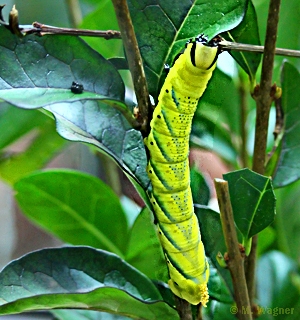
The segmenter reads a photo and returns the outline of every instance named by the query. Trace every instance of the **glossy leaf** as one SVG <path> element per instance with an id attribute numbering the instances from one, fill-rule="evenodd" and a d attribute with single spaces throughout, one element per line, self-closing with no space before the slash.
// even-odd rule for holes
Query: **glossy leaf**
<path id="1" fill-rule="evenodd" d="M 235 110 L 239 109 L 238 93 L 235 85 L 233 79 L 217 68 L 214 72 L 209 84 L 199 102 L 193 121 L 191 140 L 192 145 L 198 146 L 207 149 L 212 150 L 219 155 L 225 160 L 235 165 L 237 164 L 238 146 L 233 142 L 238 141 L 237 137 L 240 131 L 240 114 Z"/>
<path id="2" fill-rule="evenodd" d="M 33 221 L 60 238 L 65 242 L 76 245 L 89 245 L 98 248 L 105 249 L 123 256 L 127 243 L 127 221 L 119 200 L 112 190 L 99 179 L 92 176 L 74 171 L 52 170 L 29 175 L 17 182 L 14 187 L 17 193 L 16 198 L 23 212 Z"/>
<path id="3" fill-rule="evenodd" d="M 223 138 L 228 145 L 234 146 L 230 139 L 234 140 L 234 134 L 239 134 L 240 130 L 239 124 L 240 122 L 240 115 L 237 111 L 239 107 L 238 91 L 233 79 L 219 69 L 216 68 L 203 95 L 199 101 L 199 102 L 195 117 L 201 116 L 215 122 L 219 128 L 224 130 L 228 127 L 230 128 L 229 137 L 222 132 Z"/>
<path id="4" fill-rule="evenodd" d="M 57 130 L 60 135 L 66 139 L 73 141 L 79 141 L 94 144 L 114 159 L 126 173 L 134 179 L 144 188 L 148 187 L 149 179 L 145 170 L 147 163 L 147 159 L 143 139 L 141 133 L 133 129 L 119 112 L 111 107 L 98 101 L 88 101 L 84 102 L 78 101 L 71 104 L 58 104 L 49 106 L 46 109 L 52 112 L 56 119 Z"/>
<path id="5" fill-rule="evenodd" d="M 224 2 L 205 0 L 198 0 L 192 1 L 186 0 L 164 1 L 159 3 L 155 0 L 145 0 L 141 1 L 133 0 L 129 0 L 128 3 L 139 46 L 144 62 L 145 70 L 149 86 L 150 94 L 156 98 L 160 84 L 163 80 L 164 63 L 171 64 L 175 57 L 184 47 L 186 42 L 191 38 L 203 33 L 211 39 L 215 35 L 234 28 L 241 22 L 246 10 L 247 0 L 231 0 Z"/>
<path id="6" fill-rule="evenodd" d="M 0 69 L 0 98 L 14 105 L 26 108 L 35 108 L 59 102 L 65 102 L 90 99 L 111 99 L 123 102 L 124 98 L 124 85 L 120 76 L 116 69 L 106 60 L 85 44 L 80 38 L 63 36 L 52 36 L 44 37 L 28 36 L 21 40 L 12 34 L 2 26 L 0 28 L 0 57 L 3 64 Z M 73 81 L 83 85 L 85 91 L 80 94 L 73 93 L 70 89 Z"/>
<path id="7" fill-rule="evenodd" d="M 157 235 L 156 229 L 153 222 L 153 215 L 146 208 L 141 211 L 130 231 L 130 235 L 126 257 L 126 261 L 152 279 L 160 280 L 165 282 L 169 279 L 168 272 L 161 245 Z"/>
<path id="8" fill-rule="evenodd" d="M 160 281 L 152 280 L 152 281 L 156 287 L 159 291 L 162 296 L 164 301 L 168 303 L 169 305 L 174 306 L 176 305 L 175 301 L 176 297 L 171 290 L 169 286 L 165 283 Z"/>
<path id="9" fill-rule="evenodd" d="M 102 311 L 120 314 L 134 318 L 153 319 L 162 318 L 167 319 L 179 319 L 176 311 L 161 300 L 161 296 L 153 284 L 141 273 L 113 254 L 88 247 L 65 247 L 40 250 L 26 255 L 21 258 L 10 263 L 0 274 L 0 294 L 1 300 L 0 315 L 9 314 L 32 310 L 67 308 Z"/>
<path id="10" fill-rule="evenodd" d="M 253 5 L 252 1 L 249 1 L 247 11 L 243 20 L 236 28 L 223 34 L 224 38 L 230 41 L 255 45 L 260 45 L 260 41 L 259 34 L 257 18 L 255 8 Z M 239 64 L 250 77 L 250 81 L 254 84 L 255 80 L 255 76 L 256 72 L 261 60 L 261 55 L 256 53 L 251 52 L 247 52 L 231 51 L 230 53 Z"/>
<path id="11" fill-rule="evenodd" d="M 59 134 L 68 140 L 92 143 L 107 153 L 130 175 L 145 188 L 149 182 L 145 169 L 147 160 L 141 133 L 133 130 L 117 109 L 100 102 L 89 100 L 96 98 L 108 99 L 107 103 L 113 104 L 116 108 L 129 111 L 124 103 L 124 84 L 119 74 L 112 64 L 78 38 L 65 36 L 41 37 L 28 36 L 21 40 L 16 37 L 3 27 L 0 28 L 0 98 L 7 99 L 10 103 L 23 107 L 34 108 L 51 103 L 47 110 L 52 112 L 56 118 Z M 73 80 L 83 85 L 85 91 L 81 94 L 73 94 L 70 89 Z M 20 91 L 25 92 L 25 95 L 20 95 Z"/>
<path id="12" fill-rule="evenodd" d="M 224 282 L 224 281 L 220 275 L 218 274 L 217 269 L 212 266 L 210 266 L 209 274 L 208 288 L 210 299 L 226 303 L 233 303 L 233 298 L 230 294 L 227 287 Z"/>
<path id="13" fill-rule="evenodd" d="M 219 252 L 223 255 L 227 250 L 223 234 L 221 222 L 219 213 L 204 206 L 195 206 L 195 212 L 197 216 L 201 232 L 201 238 L 205 248 L 205 254 L 209 257 L 212 264 L 218 271 L 224 280 L 224 281 L 232 296 L 233 296 L 233 290 L 231 278 L 229 270 L 224 268 L 220 266 L 216 258 Z M 227 295 L 222 298 L 226 301 L 229 299 Z M 224 293 L 223 291 L 220 292 Z"/>
<path id="14" fill-rule="evenodd" d="M 299 108 L 300 94 L 299 90 L 300 82 L 300 75 L 298 70 L 294 66 L 287 62 L 283 63 L 282 76 L 282 104 L 284 115 L 284 130 L 281 145 L 281 150 L 273 178 L 274 187 L 283 187 L 299 179 L 300 177 L 300 164 L 299 166 L 300 148 L 299 136 L 300 128 L 300 121 Z"/>
<path id="15" fill-rule="evenodd" d="M 245 239 L 249 239 L 254 235 L 261 231 L 274 221 L 275 213 L 275 195 L 272 186 L 271 179 L 258 174 L 248 169 L 237 170 L 223 175 L 224 179 L 228 181 L 230 196 L 235 222 Z"/>
<path id="16" fill-rule="evenodd" d="M 43 119 L 40 125 L 40 127 L 36 136 L 29 145 L 23 152 L 6 157 L 0 161 L 0 177 L 4 180 L 12 185 L 25 176 L 36 170 L 41 169 L 57 154 L 66 143 L 67 142 L 56 133 L 54 122 L 46 118 L 47 122 Z M 13 108 L 17 115 L 19 111 L 24 111 L 24 110 Z M 32 118 L 34 124 L 39 117 L 35 118 Z M 22 129 L 20 129 L 14 132 L 22 133 Z M 31 118 L 24 116 L 27 121 Z M 29 114 L 33 115 L 29 110 Z M 11 123 L 13 128 L 15 126 Z M 26 127 L 27 122 L 25 124 Z"/>

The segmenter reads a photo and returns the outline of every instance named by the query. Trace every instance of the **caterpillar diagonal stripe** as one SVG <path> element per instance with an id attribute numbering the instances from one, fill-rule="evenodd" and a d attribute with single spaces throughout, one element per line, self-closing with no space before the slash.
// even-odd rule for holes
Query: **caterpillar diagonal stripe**
<path id="1" fill-rule="evenodd" d="M 175 62 L 174 66 L 170 69 L 160 93 L 150 126 L 151 128 L 149 136 L 145 140 L 145 144 L 149 150 L 150 158 L 147 168 L 147 172 L 152 184 L 152 192 L 151 199 L 158 223 L 158 233 L 164 252 L 170 276 L 169 285 L 174 294 L 195 305 L 201 302 L 205 307 L 209 297 L 207 287 L 209 272 L 208 263 L 206 259 L 197 219 L 194 211 L 190 185 L 190 175 L 188 159 L 189 145 L 189 138 L 192 120 L 199 99 L 205 90 L 214 69 L 219 52 L 217 44 L 212 41 L 208 42 L 204 36 L 200 35 L 194 40 L 188 42 L 185 50 Z"/>

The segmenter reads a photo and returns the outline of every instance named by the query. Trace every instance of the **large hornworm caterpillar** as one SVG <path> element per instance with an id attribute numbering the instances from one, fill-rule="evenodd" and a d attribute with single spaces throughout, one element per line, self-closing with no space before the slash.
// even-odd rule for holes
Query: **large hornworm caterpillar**
<path id="1" fill-rule="evenodd" d="M 158 223 L 158 231 L 160 240 L 163 247 L 170 277 L 169 285 L 174 294 L 195 305 L 201 302 L 205 307 L 208 300 L 207 282 L 209 275 L 209 268 L 206 259 L 197 219 L 194 211 L 190 185 L 190 178 L 188 158 L 189 146 L 189 138 L 192 120 L 199 99 L 202 95 L 213 72 L 219 52 L 217 44 L 213 41 L 209 42 L 201 35 L 193 41 L 188 42 L 185 50 L 175 62 L 174 66 L 170 69 L 160 93 L 156 107 L 150 124 L 151 130 L 149 136 L 144 139 L 150 153 L 150 160 L 147 167 L 147 171 L 152 183 L 152 202 Z"/>

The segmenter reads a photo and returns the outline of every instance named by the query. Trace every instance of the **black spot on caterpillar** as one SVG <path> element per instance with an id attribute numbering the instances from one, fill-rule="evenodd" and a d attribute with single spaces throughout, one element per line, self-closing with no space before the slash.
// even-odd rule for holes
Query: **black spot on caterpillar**
<path id="1" fill-rule="evenodd" d="M 216 42 L 207 42 L 207 38 L 201 35 L 194 40 L 188 42 L 185 51 L 179 55 L 169 72 L 160 93 L 150 126 L 151 128 L 149 136 L 145 139 L 145 143 L 149 150 L 150 160 L 147 167 L 147 171 L 152 184 L 152 200 L 155 204 L 154 209 L 158 224 L 158 234 L 164 250 L 170 276 L 169 285 L 174 294 L 195 305 L 201 302 L 205 307 L 208 300 L 207 283 L 209 275 L 209 270 L 202 243 L 197 218 L 194 212 L 190 184 L 189 166 L 188 162 L 189 140 L 192 120 L 199 99 L 202 95 L 215 68 L 217 56 L 220 52 Z"/>
<path id="2" fill-rule="evenodd" d="M 80 94 L 84 92 L 83 91 L 84 89 L 82 84 L 78 84 L 77 82 L 73 81 L 71 87 L 71 91 L 76 94 Z"/>

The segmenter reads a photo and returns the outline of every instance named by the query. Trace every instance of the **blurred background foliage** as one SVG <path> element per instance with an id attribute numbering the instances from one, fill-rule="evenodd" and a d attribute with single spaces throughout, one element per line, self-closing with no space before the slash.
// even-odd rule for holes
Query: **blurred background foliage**
<path id="1" fill-rule="evenodd" d="M 121 200 L 122 207 L 126 215 L 129 226 L 150 222 L 147 213 L 135 220 L 143 203 L 129 181 L 112 160 L 92 147 L 78 143 L 69 143 L 56 134 L 53 121 L 38 111 L 25 111 L 1 102 L 0 109 L 0 178 L 12 184 L 28 173 L 46 166 L 54 168 L 60 167 L 77 169 L 99 177 L 108 184 Z M 211 195 L 211 199 L 205 199 L 213 206 L 215 199 L 212 180 L 229 171 L 251 165 L 254 136 L 255 114 L 255 104 L 249 93 L 248 81 L 243 70 L 236 64 L 229 54 L 223 54 L 217 63 L 219 68 L 214 76 L 216 80 L 206 93 L 206 97 L 201 110 L 196 113 L 191 141 L 193 149 L 191 153 L 191 158 L 206 180 L 207 186 L 200 188 L 200 192 Z M 258 243 L 258 295 L 260 303 L 268 307 L 284 306 L 300 310 L 300 282 L 298 273 L 300 261 L 300 182 L 296 181 L 287 186 L 276 189 L 277 211 L 275 222 L 260 233 Z M 0 265 L 4 266 L 8 261 L 25 253 L 41 247 L 58 245 L 60 242 L 30 224 L 18 211 L 14 203 L 10 188 L 3 182 L 0 186 L 0 248 L 1 252 Z M 35 21 L 55 26 L 66 27 L 73 26 L 69 16 L 67 1 L 49 0 L 7 0 L 4 12 L 5 18 L 14 3 L 19 11 L 20 24 L 30 24 Z M 119 30 L 110 0 L 80 0 L 82 20 L 78 28 L 106 30 L 107 29 Z M 300 50 L 300 26 L 299 22 L 300 2 L 295 0 L 282 3 L 281 8 L 277 47 Z M 106 58 L 117 57 L 124 57 L 121 41 L 85 37 L 84 41 Z M 252 0 L 256 11 L 261 42 L 264 43 L 268 6 L 269 0 Z M 246 117 L 245 121 L 246 133 L 246 156 L 241 159 L 241 122 L 240 118 L 241 88 L 246 92 Z M 284 58 L 276 56 L 273 79 L 280 86 L 281 80 L 280 72 Z M 275 110 L 271 110 L 270 121 L 268 151 L 272 150 L 274 143 L 273 132 L 275 124 Z M 132 86 L 128 71 L 120 71 L 126 86 L 126 95 L 132 99 Z M 224 316 L 221 303 L 215 302 L 216 318 Z M 275 319 L 298 319 L 299 314 L 293 315 L 278 315 Z M 154 269 L 145 264 L 139 267 L 150 276 Z M 296 67 L 300 68 L 300 60 L 295 58 L 287 59 Z M 157 270 L 157 278 L 165 279 L 165 270 Z M 132 235 L 129 246 L 139 242 Z M 134 264 L 134 250 L 127 259 Z M 272 316 L 262 315 L 262 319 L 273 319 Z M 260 69 L 258 69 L 257 82 L 260 78 Z"/>

